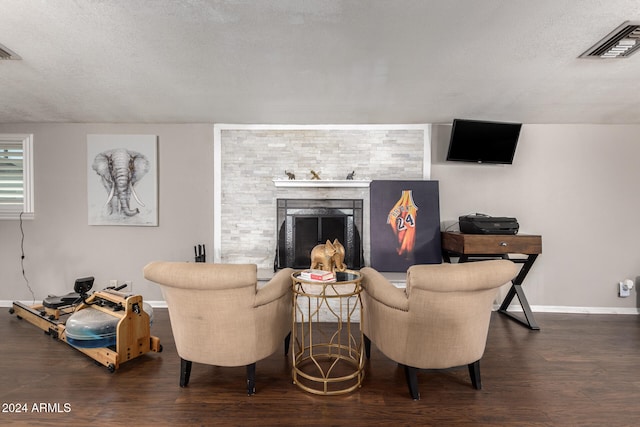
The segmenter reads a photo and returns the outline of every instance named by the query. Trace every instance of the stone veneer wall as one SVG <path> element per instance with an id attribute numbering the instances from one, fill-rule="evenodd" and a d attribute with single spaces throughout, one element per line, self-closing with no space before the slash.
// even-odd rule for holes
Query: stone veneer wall
<path id="1" fill-rule="evenodd" d="M 360 230 L 363 236 L 365 263 L 369 264 L 369 188 L 276 188 L 273 179 L 286 180 L 285 170 L 294 173 L 299 181 L 311 179 L 310 170 L 318 171 L 322 180 L 344 180 L 349 173 L 355 171 L 355 180 L 423 179 L 425 140 L 424 129 L 305 129 L 223 129 L 220 134 L 221 178 L 221 200 L 214 203 L 221 203 L 220 223 L 221 227 L 220 246 L 221 262 L 238 263 L 255 263 L 260 268 L 273 268 L 277 240 L 276 198 L 333 198 L 364 199 L 364 230 Z"/>

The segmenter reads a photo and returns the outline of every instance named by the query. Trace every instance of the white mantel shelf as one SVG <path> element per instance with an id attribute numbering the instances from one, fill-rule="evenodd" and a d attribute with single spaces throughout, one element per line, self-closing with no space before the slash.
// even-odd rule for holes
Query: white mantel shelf
<path id="1" fill-rule="evenodd" d="M 274 179 L 273 182 L 276 187 L 287 187 L 291 188 L 298 187 L 298 188 L 303 187 L 311 188 L 324 187 L 359 187 L 364 188 L 369 187 L 371 180 L 278 180 Z"/>

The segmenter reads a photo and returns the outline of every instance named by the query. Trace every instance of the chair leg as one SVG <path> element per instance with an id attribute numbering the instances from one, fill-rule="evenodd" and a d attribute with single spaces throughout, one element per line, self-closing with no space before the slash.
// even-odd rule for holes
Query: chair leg
<path id="1" fill-rule="evenodd" d="M 406 365 L 401 365 L 404 367 L 405 373 L 406 378 L 410 393 L 413 400 L 420 400 L 420 396 L 418 386 L 418 381 L 417 376 L 418 368 L 410 367 Z"/>
<path id="2" fill-rule="evenodd" d="M 185 387 L 187 386 L 189 382 L 192 364 L 192 362 L 184 359 L 180 358 L 181 362 L 180 375 L 180 387 Z"/>
<path id="3" fill-rule="evenodd" d="M 255 381 L 256 363 L 253 363 L 246 366 L 247 376 L 247 391 L 249 396 L 255 394 Z"/>
<path id="4" fill-rule="evenodd" d="M 479 360 L 468 365 L 468 368 L 473 387 L 477 390 L 481 390 L 482 388 L 480 370 L 480 362 Z"/>
<path id="5" fill-rule="evenodd" d="M 371 342 L 369 338 L 365 335 L 363 334 L 364 347 L 365 353 L 367 359 L 370 359 L 371 346 Z"/>
<path id="6" fill-rule="evenodd" d="M 284 341 L 284 352 L 285 356 L 287 356 L 289 351 L 291 336 L 291 332 L 289 332 Z"/>

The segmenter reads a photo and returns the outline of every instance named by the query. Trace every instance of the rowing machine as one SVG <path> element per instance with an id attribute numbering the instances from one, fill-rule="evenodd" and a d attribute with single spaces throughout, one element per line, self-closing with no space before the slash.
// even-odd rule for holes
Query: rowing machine
<path id="1" fill-rule="evenodd" d="M 75 294 L 68 294 L 62 297 L 49 296 L 40 304 L 29 306 L 17 301 L 13 303 L 10 313 L 35 325 L 54 338 L 62 341 L 89 356 L 113 372 L 118 369 L 120 364 L 140 356 L 150 351 L 159 352 L 163 350 L 158 337 L 150 336 L 150 306 L 144 304 L 141 296 L 120 292 L 120 288 L 107 288 L 87 296 L 87 292 L 91 289 L 93 278 L 77 279 L 74 288 Z M 95 334 L 91 331 L 97 326 L 99 333 Z"/>

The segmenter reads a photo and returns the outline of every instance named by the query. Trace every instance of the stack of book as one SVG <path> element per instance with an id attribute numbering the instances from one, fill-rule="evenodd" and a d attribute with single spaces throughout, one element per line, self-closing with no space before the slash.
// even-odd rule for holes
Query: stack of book
<path id="1" fill-rule="evenodd" d="M 322 282 L 336 282 L 336 277 L 334 273 L 335 272 L 313 269 L 308 269 L 300 272 L 299 276 L 301 279 Z"/>

